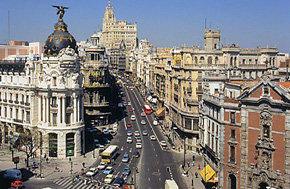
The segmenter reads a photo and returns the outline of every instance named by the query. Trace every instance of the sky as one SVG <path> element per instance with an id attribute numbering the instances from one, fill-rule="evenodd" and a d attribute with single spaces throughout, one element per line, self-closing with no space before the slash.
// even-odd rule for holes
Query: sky
<path id="1" fill-rule="evenodd" d="M 153 46 L 162 47 L 199 46 L 203 47 L 203 35 L 205 27 L 205 19 L 209 29 L 220 29 L 221 33 L 221 43 L 224 45 L 235 43 L 244 48 L 271 47 L 275 46 L 282 52 L 290 53 L 290 16 L 289 12 L 290 0 L 111 0 L 117 20 L 126 20 L 132 23 L 137 22 L 138 34 L 139 39 L 148 39 Z M 64 17 L 64 21 L 67 23 L 69 32 L 74 36 L 77 41 L 89 39 L 91 35 L 102 27 L 102 20 L 108 0 L 0 0 L 0 5 L 1 9 L 0 14 L 0 44 L 7 43 L 8 39 L 8 10 L 10 13 L 10 40 L 40 41 L 44 42 L 49 34 L 53 33 L 53 26 L 57 21 L 56 9 L 50 5 L 59 5 L 68 6 L 69 8 Z"/>

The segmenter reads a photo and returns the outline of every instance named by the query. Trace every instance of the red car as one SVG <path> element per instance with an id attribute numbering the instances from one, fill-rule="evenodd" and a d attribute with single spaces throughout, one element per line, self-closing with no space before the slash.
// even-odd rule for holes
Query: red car
<path id="1" fill-rule="evenodd" d="M 127 127 L 129 128 L 133 126 L 132 125 L 131 123 L 127 123 Z"/>
<path id="2" fill-rule="evenodd" d="M 11 187 L 17 188 L 21 188 L 25 186 L 24 185 L 22 181 L 14 181 L 11 183 Z"/>

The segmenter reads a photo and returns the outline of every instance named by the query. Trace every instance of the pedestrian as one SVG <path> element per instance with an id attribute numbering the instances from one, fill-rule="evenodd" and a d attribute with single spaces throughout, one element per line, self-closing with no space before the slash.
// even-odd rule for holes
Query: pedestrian
<path id="1" fill-rule="evenodd" d="M 195 174 L 196 178 L 198 178 L 198 173 L 196 171 Z"/>
<path id="2" fill-rule="evenodd" d="M 44 155 L 44 159 L 46 159 L 46 152 Z"/>
<path id="3" fill-rule="evenodd" d="M 84 173 L 84 169 L 82 167 L 81 172 L 82 176 Z"/>
<path id="4" fill-rule="evenodd" d="M 187 162 L 188 167 L 190 167 L 190 162 Z"/>
<path id="5" fill-rule="evenodd" d="M 46 157 L 46 163 L 48 163 L 48 157 Z"/>
<path id="6" fill-rule="evenodd" d="M 82 163 L 83 168 L 85 168 L 85 162 Z"/>
<path id="7" fill-rule="evenodd" d="M 198 166 L 199 171 L 201 167 L 199 163 Z"/>

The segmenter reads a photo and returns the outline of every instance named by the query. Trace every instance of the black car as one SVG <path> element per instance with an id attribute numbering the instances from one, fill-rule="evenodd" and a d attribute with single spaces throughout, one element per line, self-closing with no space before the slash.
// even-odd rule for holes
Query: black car
<path id="1" fill-rule="evenodd" d="M 114 180 L 113 185 L 114 186 L 122 186 L 124 182 L 124 178 L 122 177 L 118 177 Z"/>
<path id="2" fill-rule="evenodd" d="M 140 152 L 138 151 L 137 150 L 134 154 L 135 157 L 138 158 L 140 157 Z"/>

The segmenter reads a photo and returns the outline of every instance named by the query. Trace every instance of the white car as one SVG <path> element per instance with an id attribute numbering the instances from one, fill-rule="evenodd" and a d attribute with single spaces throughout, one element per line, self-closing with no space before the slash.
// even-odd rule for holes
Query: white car
<path id="1" fill-rule="evenodd" d="M 105 177 L 104 182 L 104 183 L 109 184 L 111 184 L 114 179 L 114 175 L 110 174 L 109 174 Z"/>
<path id="2" fill-rule="evenodd" d="M 163 147 L 167 147 L 167 143 L 163 140 L 164 141 L 160 141 L 160 145 Z"/>
<path id="3" fill-rule="evenodd" d="M 129 106 L 131 106 L 131 102 L 129 100 L 128 105 Z"/>
<path id="4" fill-rule="evenodd" d="M 116 122 L 113 126 L 113 131 L 115 131 L 115 133 L 118 129 L 118 124 Z"/>
<path id="5" fill-rule="evenodd" d="M 158 125 L 158 121 L 156 120 L 154 120 L 153 123 L 154 126 L 157 126 Z"/>
<path id="6" fill-rule="evenodd" d="M 146 125 L 146 121 L 145 120 L 141 120 L 141 124 L 144 125 Z"/>
<path id="7" fill-rule="evenodd" d="M 133 121 L 137 120 L 136 119 L 135 115 L 131 115 L 131 120 Z"/>
<path id="8" fill-rule="evenodd" d="M 127 143 L 132 143 L 133 142 L 132 137 L 127 137 Z"/>
<path id="9" fill-rule="evenodd" d="M 92 169 L 91 167 L 87 173 L 86 171 L 86 176 L 90 177 L 95 175 L 98 171 L 98 168 L 94 167 Z"/>
<path id="10" fill-rule="evenodd" d="M 150 140 L 155 141 L 156 139 L 157 138 L 153 135 L 151 135 L 150 138 Z"/>
<path id="11" fill-rule="evenodd" d="M 134 134 L 136 136 L 140 136 L 140 135 L 139 131 L 135 131 Z"/>
<path id="12" fill-rule="evenodd" d="M 100 170 L 102 170 L 106 168 L 107 164 L 106 162 L 100 162 L 100 164 L 96 167 Z"/>
<path id="13" fill-rule="evenodd" d="M 142 143 L 136 143 L 136 149 L 141 149 L 142 147 Z"/>
<path id="14" fill-rule="evenodd" d="M 141 115 L 141 117 L 145 117 L 146 116 L 145 112 L 142 112 Z"/>

